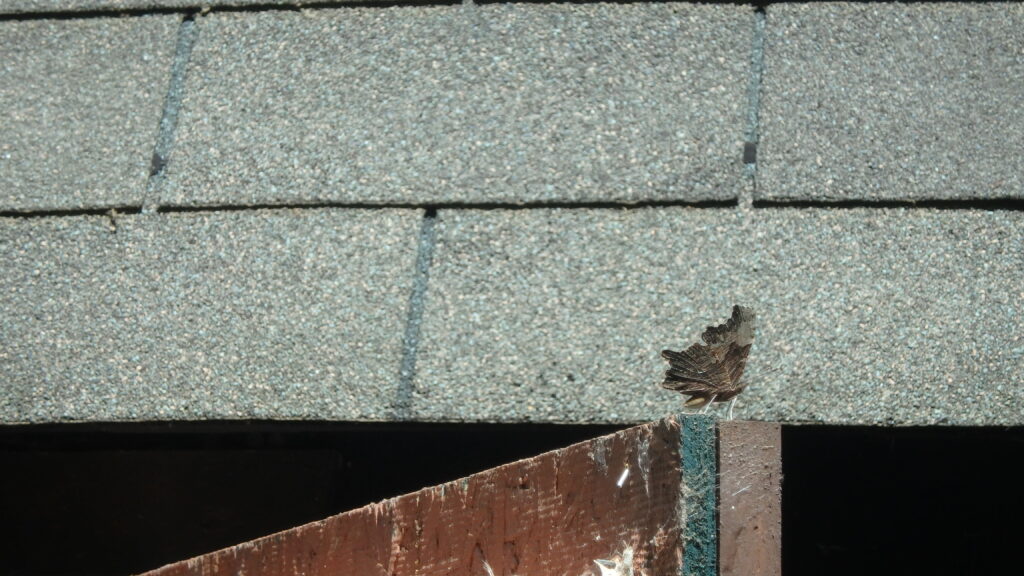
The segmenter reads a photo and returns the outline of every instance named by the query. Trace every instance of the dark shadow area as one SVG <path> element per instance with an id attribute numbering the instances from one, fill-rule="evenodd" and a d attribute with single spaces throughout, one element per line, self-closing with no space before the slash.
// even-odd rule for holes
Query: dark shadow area
<path id="1" fill-rule="evenodd" d="M 0 428 L 0 574 L 133 574 L 270 533 L 621 429 L 613 426 L 397 424 L 236 423 L 81 425 Z M 1016 573 L 1024 503 L 1017 463 L 1024 460 L 1024 428 L 890 428 L 787 426 L 783 428 L 783 572 L 786 576 L 890 574 L 971 575 Z"/>
<path id="2" fill-rule="evenodd" d="M 375 425 L 286 423 L 169 424 L 78 425 L 0 428 L 0 574 L 126 574 L 135 573 L 306 523 L 373 502 L 451 480 L 495 466 L 619 430 L 616 426 L 403 424 Z"/>
<path id="3" fill-rule="evenodd" d="M 957 575 L 988 575 L 1020 573 L 1019 545 L 1024 531 L 1024 495 L 1018 466 L 1024 459 L 1024 428 L 890 428 L 787 426 L 783 428 L 783 574 L 787 576 L 817 575 L 844 576 L 926 574 L 930 576 Z"/>

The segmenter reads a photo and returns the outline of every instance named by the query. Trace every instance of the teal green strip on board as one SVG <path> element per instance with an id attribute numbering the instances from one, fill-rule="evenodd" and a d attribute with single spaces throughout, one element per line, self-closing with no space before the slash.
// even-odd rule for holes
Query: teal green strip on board
<path id="1" fill-rule="evenodd" d="M 717 471 L 715 421 L 712 417 L 704 415 L 681 415 L 681 447 L 682 471 L 686 522 L 684 534 L 683 576 L 717 576 L 717 544 L 716 495 Z"/>

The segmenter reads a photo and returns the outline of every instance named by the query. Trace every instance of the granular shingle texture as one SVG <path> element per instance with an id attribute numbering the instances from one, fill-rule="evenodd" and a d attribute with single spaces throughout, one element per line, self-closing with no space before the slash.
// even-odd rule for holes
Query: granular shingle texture
<path id="1" fill-rule="evenodd" d="M 171 15 L 121 18 L 98 18 L 79 20 L 0 20 L 0 165 L 0 211 L 100 208 L 142 204 L 167 88 L 180 17 Z"/>
<path id="2" fill-rule="evenodd" d="M 301 0 L 1 0 L 0 5 L 0 14 L 15 14 L 77 12 L 112 11 L 178 8 L 264 6 L 279 5 L 283 8 L 298 6 L 311 3 Z M 407 3 L 416 3 L 417 0 L 407 0 Z M 340 4 L 347 0 L 333 0 Z M 356 3 L 360 0 L 350 0 Z"/>
<path id="3" fill-rule="evenodd" d="M 0 315 L 4 344 L 0 354 L 0 422 L 229 419 L 382 419 L 390 412 L 402 355 L 402 335 L 413 278 L 421 211 L 287 210 L 139 216 L 8 219 L 0 221 L 0 248 L 5 256 L 0 273 Z"/>
<path id="4" fill-rule="evenodd" d="M 195 7 L 199 5 L 214 6 L 223 6 L 253 4 L 271 4 L 276 0 L 141 0 L 3 0 L 0 4 L 0 14 L 28 14 L 36 12 L 49 13 L 110 10 L 110 11 L 138 9 Z M 296 1 L 288 2 L 278 0 L 282 5 L 289 4 L 295 5 Z"/>
<path id="5" fill-rule="evenodd" d="M 396 203 L 690 200 L 729 199 L 746 182 L 741 163 L 754 18 L 751 7 L 727 5 L 657 4 L 560 4 L 556 3 L 338 9 L 303 12 L 217 13 L 201 18 L 162 204 L 191 205 L 324 201 Z"/>
<path id="6" fill-rule="evenodd" d="M 737 404 L 738 417 L 852 424 L 1024 424 L 1024 294 L 1020 280 L 1024 264 L 1024 218 L 1019 213 L 920 209 L 787 209 L 737 210 L 661 208 L 628 210 L 441 211 L 415 380 L 414 412 L 423 419 L 453 420 L 614 422 L 646 420 L 679 408 L 683 397 L 658 387 L 664 369 L 659 350 L 690 345 L 706 325 L 724 321 L 733 303 L 746 303 L 758 312 L 758 331 L 748 368 L 749 387 Z"/>
<path id="7" fill-rule="evenodd" d="M 845 4 L 808 3 L 804 4 L 773 4 L 767 8 L 757 197 L 776 200 L 898 200 L 1024 198 L 1024 74 L 1024 5 L 1001 3 L 879 3 Z"/>
<path id="8" fill-rule="evenodd" d="M 759 12 L 750 4 L 676 2 L 323 3 L 313 7 L 275 0 L 0 0 L 0 386 L 0 422 L 232 419 L 409 420 L 637 422 L 677 412 L 684 398 L 658 387 L 665 366 L 658 351 L 686 346 L 740 302 L 756 308 L 760 325 L 739 417 L 848 424 L 1022 425 L 1024 410 L 1022 311 L 1024 159 L 1024 6 L 1018 3 L 771 3 Z"/>

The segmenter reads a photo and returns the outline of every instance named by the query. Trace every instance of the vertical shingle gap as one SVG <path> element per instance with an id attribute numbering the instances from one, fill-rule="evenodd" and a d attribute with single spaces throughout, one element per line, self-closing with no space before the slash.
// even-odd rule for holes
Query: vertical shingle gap
<path id="1" fill-rule="evenodd" d="M 403 340 L 403 354 L 399 378 L 399 385 L 392 416 L 395 421 L 409 420 L 412 416 L 413 389 L 421 324 L 424 312 L 427 293 L 430 267 L 432 261 L 436 235 L 435 231 L 437 216 L 436 209 L 430 208 L 425 211 L 420 230 L 413 288 L 410 297 L 405 332 Z"/>
<path id="2" fill-rule="evenodd" d="M 194 13 L 185 16 L 179 27 L 174 58 L 172 64 L 168 90 L 165 100 L 145 193 L 143 201 L 142 212 L 147 213 L 155 212 L 159 206 L 164 173 L 174 140 L 174 134 L 185 88 L 186 70 L 198 33 Z"/>
<path id="3" fill-rule="evenodd" d="M 764 37 L 766 12 L 764 6 L 760 6 L 755 9 L 754 16 L 754 23 L 755 27 L 751 55 L 751 76 L 748 94 L 747 126 L 743 154 L 744 168 L 752 185 L 743 189 L 739 201 L 741 207 L 748 208 L 752 206 L 757 184 L 757 159 L 759 143 L 759 115 L 764 59 Z"/>

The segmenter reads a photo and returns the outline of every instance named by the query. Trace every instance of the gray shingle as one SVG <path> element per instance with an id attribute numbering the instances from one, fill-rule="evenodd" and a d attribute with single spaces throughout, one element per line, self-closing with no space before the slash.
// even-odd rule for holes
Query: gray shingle
<path id="1" fill-rule="evenodd" d="M 441 211 L 417 364 L 414 413 L 428 420 L 644 421 L 678 409 L 683 397 L 658 387 L 665 366 L 658 354 L 663 347 L 678 349 L 694 341 L 706 325 L 725 321 L 733 303 L 747 303 L 758 312 L 758 331 L 747 376 L 750 385 L 737 406 L 738 417 L 852 424 L 871 423 L 925 424 L 938 423 L 1021 425 L 1024 421 L 1024 301 L 1020 280 L 1024 265 L 1024 214 L 1009 212 L 878 209 L 766 209 L 743 212 L 737 210 L 666 208 L 626 210 Z"/>
<path id="2" fill-rule="evenodd" d="M 49 13 L 91 11 L 109 11 L 163 8 L 181 8 L 239 6 L 253 6 L 280 5 L 284 7 L 291 7 L 303 4 L 302 0 L 1 0 L 0 5 L 0 14 L 15 14 L 44 12 Z M 332 0 L 340 3 L 346 0 Z M 417 0 L 405 0 L 412 3 Z M 350 0 L 356 2 L 361 0 Z"/>
<path id="3" fill-rule="evenodd" d="M 767 14 L 761 120 L 761 147 L 758 168 L 758 198 L 782 200 L 975 199 L 1024 196 L 1024 63 L 1020 48 L 1024 43 L 1024 6 L 1017 4 L 832 4 L 810 3 L 770 5 Z"/>
<path id="4" fill-rule="evenodd" d="M 0 219 L 0 249 L 5 255 L 0 274 L 0 323 L 4 345 L 0 353 L 0 421 L 224 419 L 251 418 L 379 419 L 388 416 L 397 388 L 402 349 L 402 336 L 412 283 L 421 211 L 308 210 L 207 213 L 119 217 L 114 234 L 110 220 L 100 217 Z"/>
<path id="5" fill-rule="evenodd" d="M 639 3 L 635 4 L 526 4 L 338 9 L 303 12 L 216 13 L 201 19 L 164 197 L 165 204 L 199 205 L 318 201 L 428 203 L 432 202 L 631 201 L 655 199 L 728 199 L 745 183 L 741 161 L 753 20 L 751 7 Z"/>
<path id="6" fill-rule="evenodd" d="M 93 208 L 141 204 L 167 89 L 180 17 L 176 16 L 141 17 L 74 20 L 13 20 L 0 22 L 0 44 L 3 48 L 0 69 L 0 178 L 0 211 Z"/>

